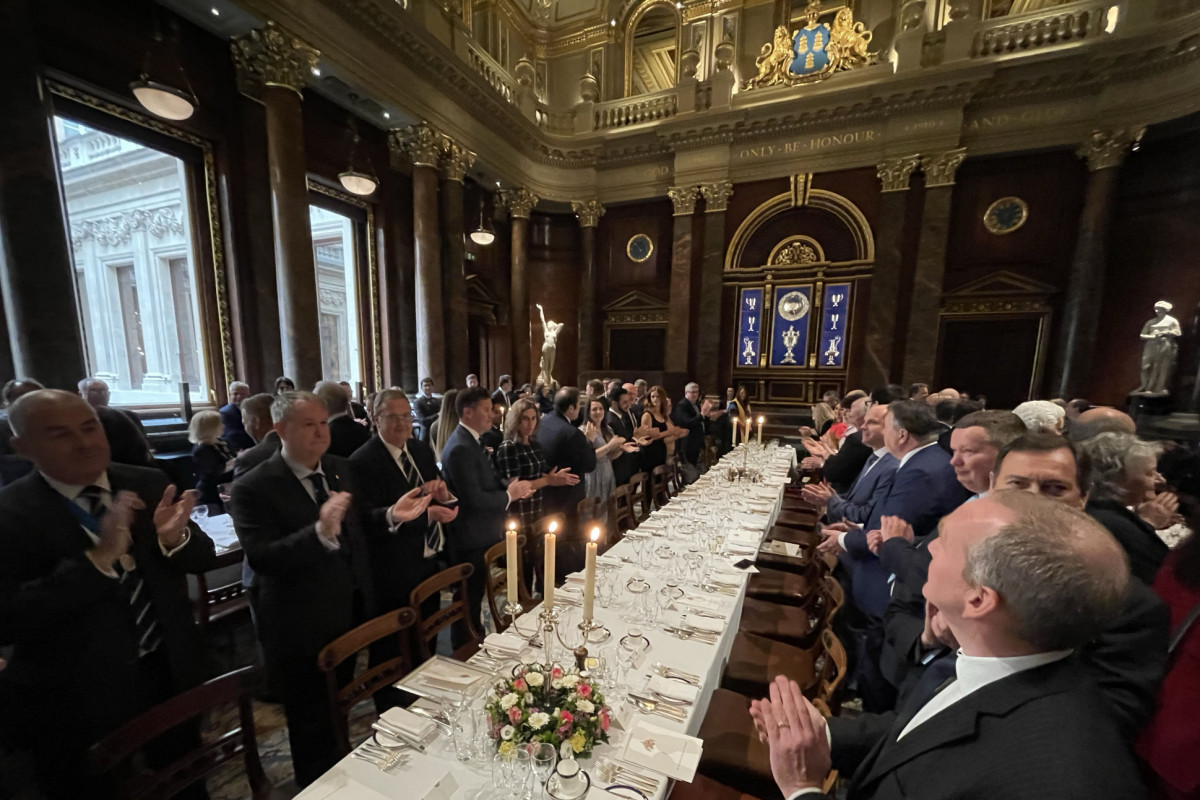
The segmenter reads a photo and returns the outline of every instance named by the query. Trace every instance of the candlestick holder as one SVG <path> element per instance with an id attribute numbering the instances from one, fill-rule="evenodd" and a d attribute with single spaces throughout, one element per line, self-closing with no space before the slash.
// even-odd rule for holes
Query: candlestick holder
<path id="1" fill-rule="evenodd" d="M 608 640 L 612 636 L 611 631 L 602 624 L 596 621 L 592 618 L 585 618 L 579 623 L 578 627 L 582 634 L 584 643 L 600 643 Z"/>

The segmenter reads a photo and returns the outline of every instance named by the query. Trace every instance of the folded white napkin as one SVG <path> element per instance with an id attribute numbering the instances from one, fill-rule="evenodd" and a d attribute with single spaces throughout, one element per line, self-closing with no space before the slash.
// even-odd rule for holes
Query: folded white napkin
<path id="1" fill-rule="evenodd" d="M 725 629 L 726 625 L 725 621 L 689 614 L 687 621 L 688 627 L 698 630 L 718 634 L 722 633 Z"/>
<path id="2" fill-rule="evenodd" d="M 644 718 L 640 718 L 632 725 L 619 758 L 633 765 L 647 768 L 685 782 L 691 782 L 695 775 L 703 750 L 703 741 L 695 737 L 687 736 L 649 722 Z"/>
<path id="3" fill-rule="evenodd" d="M 394 707 L 387 710 L 380 716 L 380 720 L 386 728 L 390 728 L 418 741 L 423 740 L 435 730 L 435 725 L 433 721 L 422 716 L 413 713 L 404 708 Z"/>
<path id="4" fill-rule="evenodd" d="M 651 692 L 655 692 L 665 697 L 693 704 L 698 698 L 700 691 L 699 687 L 677 680 L 669 679 L 663 676 L 656 675 L 651 678 L 647 686 Z"/>
<path id="5" fill-rule="evenodd" d="M 475 669 L 468 669 L 464 666 L 458 667 L 445 661 L 441 661 L 432 665 L 420 674 L 420 679 L 429 685 L 437 688 L 455 691 L 465 691 L 486 676 Z"/>
<path id="6" fill-rule="evenodd" d="M 484 646 L 488 651 L 508 653 L 516 656 L 526 645 L 526 639 L 507 631 L 503 633 L 493 633 L 488 635 L 484 641 Z"/>

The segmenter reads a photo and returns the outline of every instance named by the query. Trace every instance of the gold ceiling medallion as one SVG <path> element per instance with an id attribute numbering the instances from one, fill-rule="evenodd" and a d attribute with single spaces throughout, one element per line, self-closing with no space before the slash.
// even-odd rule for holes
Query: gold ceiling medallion
<path id="1" fill-rule="evenodd" d="M 852 12 L 848 6 L 838 10 L 832 24 L 818 21 L 821 9 L 819 0 L 810 0 L 806 10 L 807 25 L 789 35 L 786 25 L 775 29 L 773 41 L 763 45 L 760 56 L 756 61 L 758 75 L 745 83 L 744 88 L 749 89 L 785 84 L 791 86 L 825 79 L 835 72 L 873 63 L 875 55 L 866 50 L 873 34 L 865 29 L 863 23 L 854 21 Z"/>
<path id="2" fill-rule="evenodd" d="M 1028 219 L 1029 210 L 1028 205 L 1023 199 L 1013 196 L 998 198 L 987 209 L 983 217 L 984 225 L 989 232 L 996 235 L 1002 235 L 1012 233 L 1022 227 Z"/>

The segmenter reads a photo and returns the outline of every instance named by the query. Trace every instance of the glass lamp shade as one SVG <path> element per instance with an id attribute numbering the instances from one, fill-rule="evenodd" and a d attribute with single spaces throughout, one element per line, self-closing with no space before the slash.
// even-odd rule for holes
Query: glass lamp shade
<path id="1" fill-rule="evenodd" d="M 143 75 L 141 79 L 130 85 L 131 93 L 145 109 L 156 116 L 173 121 L 185 120 L 193 116 L 197 103 L 195 98 L 185 91 L 149 79 Z"/>
<path id="2" fill-rule="evenodd" d="M 493 231 L 482 229 L 470 232 L 470 237 L 473 242 L 482 246 L 487 246 L 493 243 L 495 239 Z"/>
<path id="3" fill-rule="evenodd" d="M 348 170 L 338 175 L 340 183 L 347 191 L 355 195 L 364 196 L 372 194 L 377 189 L 377 181 L 375 177 L 369 174 L 353 170 Z"/>

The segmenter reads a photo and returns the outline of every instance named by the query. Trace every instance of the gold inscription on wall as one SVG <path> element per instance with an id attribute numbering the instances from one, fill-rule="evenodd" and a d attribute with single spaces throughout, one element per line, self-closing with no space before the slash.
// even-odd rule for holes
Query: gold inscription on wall
<path id="1" fill-rule="evenodd" d="M 1002 112 L 978 116 L 970 119 L 966 124 L 965 129 L 969 132 L 980 132 L 988 130 L 1039 125 L 1061 121 L 1073 115 L 1074 109 L 1067 107 L 1038 107 L 1015 112 Z"/>
<path id="2" fill-rule="evenodd" d="M 740 148 L 735 155 L 736 160 L 760 160 L 785 157 L 797 153 L 812 153 L 877 143 L 882 140 L 881 132 L 874 128 L 837 134 L 820 134 L 780 143 L 756 145 Z"/>

